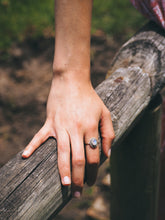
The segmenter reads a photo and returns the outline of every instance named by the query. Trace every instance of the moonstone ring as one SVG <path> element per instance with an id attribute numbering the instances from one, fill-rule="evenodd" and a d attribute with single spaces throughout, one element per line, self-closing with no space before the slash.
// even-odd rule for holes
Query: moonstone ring
<path id="1" fill-rule="evenodd" d="M 92 149 L 96 149 L 97 147 L 97 145 L 98 143 L 96 138 L 91 138 L 89 143 L 84 144 L 86 145 L 90 145 L 90 146 Z"/>

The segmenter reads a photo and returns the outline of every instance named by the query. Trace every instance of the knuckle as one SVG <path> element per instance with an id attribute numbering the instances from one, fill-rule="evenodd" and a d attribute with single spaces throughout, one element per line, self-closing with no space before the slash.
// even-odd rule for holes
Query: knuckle
<path id="1" fill-rule="evenodd" d="M 36 137 L 41 137 L 41 138 L 47 134 L 45 131 L 46 130 L 42 128 L 36 135 Z"/>
<path id="2" fill-rule="evenodd" d="M 73 134 L 73 133 L 77 135 L 81 134 L 83 129 L 83 125 L 82 121 L 78 120 L 76 121 L 72 121 L 70 128 L 70 133 Z"/>
<path id="3" fill-rule="evenodd" d="M 104 137 L 102 138 L 112 141 L 110 140 L 114 140 L 115 136 L 115 133 L 114 132 L 110 132 L 101 136 Z"/>
<path id="4" fill-rule="evenodd" d="M 73 118 L 72 125 L 72 129 L 81 130 L 83 126 L 83 122 L 82 118 L 76 117 L 77 118 Z"/>
<path id="5" fill-rule="evenodd" d="M 95 133 L 96 130 L 98 130 L 98 125 L 97 121 L 90 121 L 87 125 L 88 130 L 91 130 L 89 131 Z"/>
<path id="6" fill-rule="evenodd" d="M 110 119 L 111 115 L 110 112 L 107 108 L 104 113 L 106 117 L 109 117 Z"/>
<path id="7" fill-rule="evenodd" d="M 73 166 L 85 166 L 85 159 L 86 158 L 82 157 L 78 156 L 80 157 L 73 158 L 72 162 Z"/>
<path id="8" fill-rule="evenodd" d="M 97 165 L 95 166 L 99 165 L 100 161 L 99 157 L 96 157 L 92 156 L 94 157 L 89 157 L 88 162 L 88 164 L 93 165 Z"/>
<path id="9" fill-rule="evenodd" d="M 81 178 L 75 177 L 73 180 L 73 184 L 76 186 L 83 187 L 83 179 Z"/>
<path id="10" fill-rule="evenodd" d="M 58 149 L 59 154 L 60 153 L 64 153 L 68 152 L 68 148 L 65 146 L 68 146 L 64 143 L 57 143 Z"/>
<path id="11" fill-rule="evenodd" d="M 77 120 L 75 124 L 76 124 L 76 127 L 78 130 L 81 129 L 83 125 L 82 124 L 81 120 Z"/>
<path id="12" fill-rule="evenodd" d="M 39 138 L 41 134 L 40 131 L 38 132 L 34 135 L 33 139 L 38 139 Z"/>
<path id="13" fill-rule="evenodd" d="M 110 139 L 113 140 L 115 139 L 115 133 L 113 131 L 110 135 Z"/>

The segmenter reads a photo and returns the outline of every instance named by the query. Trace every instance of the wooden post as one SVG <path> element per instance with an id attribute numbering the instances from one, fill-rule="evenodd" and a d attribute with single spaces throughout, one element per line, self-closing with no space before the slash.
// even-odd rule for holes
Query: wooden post
<path id="1" fill-rule="evenodd" d="M 122 143 L 112 151 L 111 162 L 112 193 L 111 206 L 111 220 L 157 220 L 158 187 L 159 183 L 160 145 L 161 123 L 161 109 L 160 104 L 161 100 L 160 96 L 155 98 L 153 102 L 149 106 L 141 119 L 133 129 Z"/>

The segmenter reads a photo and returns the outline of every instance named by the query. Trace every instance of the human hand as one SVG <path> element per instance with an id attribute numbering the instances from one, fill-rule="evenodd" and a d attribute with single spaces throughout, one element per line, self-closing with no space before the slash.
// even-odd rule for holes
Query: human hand
<path id="1" fill-rule="evenodd" d="M 65 185 L 70 185 L 72 182 L 72 193 L 74 197 L 80 197 L 84 182 L 84 174 L 86 170 L 86 180 L 88 185 L 94 184 L 97 174 L 100 159 L 99 148 L 93 149 L 88 145 L 84 145 L 89 142 L 92 137 L 98 138 L 98 129 L 101 131 L 102 149 L 107 158 L 109 156 L 111 143 L 114 138 L 114 133 L 109 110 L 106 107 L 93 88 L 90 82 L 87 83 L 82 80 L 78 81 L 71 80 L 66 77 L 57 76 L 53 78 L 47 104 L 47 117 L 44 125 L 34 137 L 25 149 L 22 155 L 23 158 L 27 158 L 45 141 L 51 136 L 57 139 L 58 153 L 58 166 L 62 184 Z M 70 159 L 71 161 L 71 167 L 70 167 Z"/>

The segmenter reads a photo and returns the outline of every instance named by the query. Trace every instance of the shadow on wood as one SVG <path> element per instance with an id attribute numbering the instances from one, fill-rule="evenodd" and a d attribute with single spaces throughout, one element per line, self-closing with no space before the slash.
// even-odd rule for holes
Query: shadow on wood
<path id="1" fill-rule="evenodd" d="M 112 194 L 111 195 L 111 219 L 124 220 L 156 220 L 157 218 L 158 191 L 159 185 L 160 150 L 161 130 L 161 98 L 157 96 L 154 100 L 154 103 L 147 108 L 142 118 L 132 130 L 122 143 L 120 147 L 112 151 L 111 162 L 111 176 L 112 180 L 111 187 Z"/>

